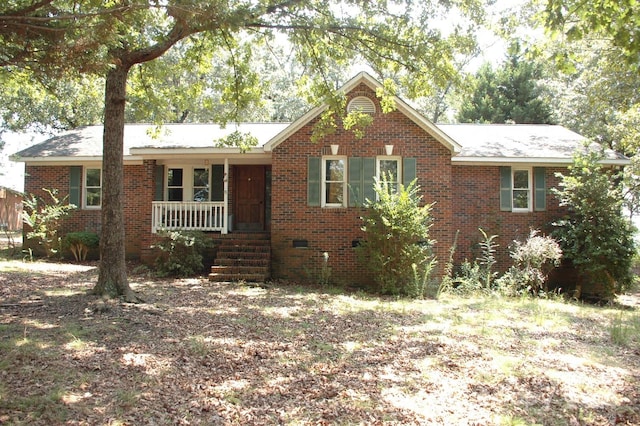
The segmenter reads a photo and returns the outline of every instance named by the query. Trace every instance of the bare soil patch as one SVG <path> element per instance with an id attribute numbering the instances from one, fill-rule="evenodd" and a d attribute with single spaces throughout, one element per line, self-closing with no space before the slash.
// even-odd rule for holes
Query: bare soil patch
<path id="1" fill-rule="evenodd" d="M 147 302 L 143 304 L 128 304 L 87 295 L 98 277 L 95 265 L 26 264 L 0 261 L 0 424 L 134 425 L 147 424 L 265 425 L 288 424 L 506 425 L 533 424 L 556 425 L 640 425 L 640 318 L 633 297 L 625 307 L 602 307 L 543 300 L 466 299 L 447 297 L 439 301 L 390 300 L 359 294 L 348 295 L 300 286 L 275 285 L 252 287 L 240 284 L 213 284 L 204 279 L 161 280 L 131 271 L 131 285 Z"/>

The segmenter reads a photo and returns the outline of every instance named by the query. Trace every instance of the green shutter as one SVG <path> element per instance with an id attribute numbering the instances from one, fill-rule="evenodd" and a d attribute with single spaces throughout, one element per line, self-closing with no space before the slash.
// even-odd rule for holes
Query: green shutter
<path id="1" fill-rule="evenodd" d="M 501 211 L 512 211 L 512 198 L 511 167 L 500 167 L 500 207 Z"/>
<path id="2" fill-rule="evenodd" d="M 154 171 L 154 182 L 155 186 L 154 201 L 163 201 L 164 197 L 164 165 L 156 165 Z"/>
<path id="3" fill-rule="evenodd" d="M 375 201 L 376 199 L 376 195 L 374 187 L 374 179 L 376 175 L 376 158 L 363 158 L 363 187 L 364 201 L 368 200 Z"/>
<path id="4" fill-rule="evenodd" d="M 364 202 L 363 193 L 364 193 L 363 172 L 363 159 L 360 157 L 349 157 L 348 164 L 349 205 L 351 207 L 362 206 Z"/>
<path id="5" fill-rule="evenodd" d="M 546 211 L 546 169 L 543 167 L 534 167 L 533 171 L 534 173 L 534 186 L 535 190 L 534 195 L 534 211 Z"/>
<path id="6" fill-rule="evenodd" d="M 403 158 L 403 184 L 405 188 L 409 186 L 416 178 L 417 174 L 416 169 L 417 166 L 415 158 Z"/>
<path id="7" fill-rule="evenodd" d="M 70 178 L 69 199 L 69 203 L 81 208 L 81 192 L 82 170 L 82 166 L 70 166 Z"/>
<path id="8" fill-rule="evenodd" d="M 211 201 L 224 201 L 224 165 L 212 165 L 211 170 Z"/>
<path id="9" fill-rule="evenodd" d="M 307 182 L 308 186 L 308 206 L 321 206 L 321 194 L 320 190 L 321 184 L 321 158 L 317 157 L 308 157 L 308 178 Z"/>

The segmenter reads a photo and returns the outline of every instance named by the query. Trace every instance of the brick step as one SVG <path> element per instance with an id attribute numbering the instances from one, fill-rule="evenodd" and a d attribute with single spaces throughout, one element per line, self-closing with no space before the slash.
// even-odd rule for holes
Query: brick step
<path id="1" fill-rule="evenodd" d="M 269 267 L 270 261 L 270 257 L 265 254 L 265 256 L 258 258 L 223 258 L 219 257 L 214 260 L 214 265 L 219 266 L 237 266 L 241 265 L 248 266 L 254 266 Z"/>
<path id="2" fill-rule="evenodd" d="M 215 265 L 211 267 L 211 273 L 230 274 L 237 274 L 241 275 L 246 274 L 259 274 L 266 275 L 268 272 L 268 267 L 262 266 L 246 266 L 244 265 L 228 266 Z"/>
<path id="3" fill-rule="evenodd" d="M 226 234 L 222 236 L 219 236 L 219 240 L 224 241 L 238 240 L 247 241 L 253 240 L 258 241 L 270 241 L 270 233 L 258 233 L 260 232 L 252 233 L 237 233 L 233 232 L 235 233 Z"/>
<path id="4" fill-rule="evenodd" d="M 262 282 L 266 281 L 267 277 L 263 274 L 237 274 L 215 273 L 209 273 L 209 281 L 214 282 L 236 282 L 240 281 L 257 282 Z"/>
<path id="5" fill-rule="evenodd" d="M 265 246 L 263 247 L 251 247 L 238 246 L 234 247 L 219 247 L 217 251 L 217 257 L 236 258 L 253 258 L 260 257 L 266 255 L 270 255 L 270 247 Z"/>

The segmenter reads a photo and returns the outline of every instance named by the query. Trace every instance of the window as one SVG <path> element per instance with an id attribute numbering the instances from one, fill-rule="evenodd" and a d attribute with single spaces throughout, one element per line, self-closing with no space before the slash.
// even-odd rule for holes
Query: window
<path id="1" fill-rule="evenodd" d="M 538 211 L 542 211 L 546 210 L 546 170 L 544 167 L 522 168 L 500 167 L 500 207 L 502 211 L 525 212 Z"/>
<path id="2" fill-rule="evenodd" d="M 323 180 L 322 205 L 325 206 L 341 207 L 346 205 L 346 169 L 345 171 L 346 158 L 342 157 L 324 157 L 323 159 L 322 182 Z"/>
<path id="3" fill-rule="evenodd" d="M 530 188 L 530 175 L 529 170 L 522 170 L 514 169 L 512 179 L 513 184 L 512 193 L 512 201 L 513 211 L 530 211 L 530 206 L 531 195 Z"/>
<path id="4" fill-rule="evenodd" d="M 193 172 L 193 201 L 209 201 L 209 168 L 195 168 Z"/>
<path id="5" fill-rule="evenodd" d="M 86 208 L 101 208 L 101 168 L 85 168 L 84 189 L 84 204 Z"/>
<path id="6" fill-rule="evenodd" d="M 379 157 L 377 161 L 377 176 L 380 181 L 387 180 L 388 185 L 391 192 L 398 192 L 400 181 L 401 176 L 402 176 L 400 168 L 400 158 L 383 157 Z"/>
<path id="7" fill-rule="evenodd" d="M 167 172 L 167 201 L 183 201 L 183 193 L 184 189 L 183 184 L 183 168 L 169 168 Z"/>

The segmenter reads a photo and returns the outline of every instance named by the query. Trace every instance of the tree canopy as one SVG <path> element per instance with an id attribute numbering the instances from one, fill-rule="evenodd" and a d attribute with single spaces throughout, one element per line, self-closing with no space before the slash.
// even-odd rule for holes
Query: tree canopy
<path id="1" fill-rule="evenodd" d="M 510 48 L 507 57 L 501 66 L 494 70 L 493 66 L 487 63 L 480 68 L 474 78 L 474 89 L 470 97 L 464 99 L 458 114 L 458 120 L 462 122 L 501 123 L 512 122 L 520 124 L 528 124 L 533 123 L 548 124 L 553 122 L 552 109 L 544 96 L 544 89 L 541 83 L 543 76 L 543 69 L 541 65 L 531 60 L 527 60 L 518 43 L 514 43 Z"/>

